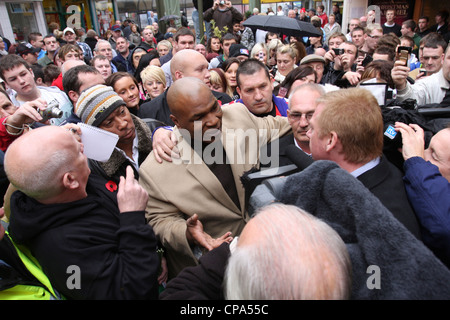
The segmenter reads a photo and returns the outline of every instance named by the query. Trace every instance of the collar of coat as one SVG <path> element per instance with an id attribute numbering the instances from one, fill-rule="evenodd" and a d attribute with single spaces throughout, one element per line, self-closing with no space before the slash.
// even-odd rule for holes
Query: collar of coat
<path id="1" fill-rule="evenodd" d="M 138 140 L 138 149 L 140 156 L 143 154 L 148 154 L 152 151 L 152 147 L 151 132 L 146 123 L 137 117 L 135 115 L 131 114 L 132 119 L 136 129 Z M 127 159 L 121 152 L 116 149 L 115 148 L 109 160 L 105 162 L 100 163 L 100 165 L 107 175 L 110 176 L 114 175 L 121 166 Z"/>

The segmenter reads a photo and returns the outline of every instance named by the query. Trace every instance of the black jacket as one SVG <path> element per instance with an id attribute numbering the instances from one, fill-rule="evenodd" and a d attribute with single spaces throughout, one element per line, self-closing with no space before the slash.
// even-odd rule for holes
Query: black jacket
<path id="1" fill-rule="evenodd" d="M 156 251 L 156 238 L 153 230 L 145 221 L 144 211 L 119 213 L 117 202 L 117 188 L 102 178 L 91 174 L 86 188 L 88 195 L 85 199 L 67 203 L 44 205 L 18 191 L 14 192 L 11 198 L 10 234 L 16 243 L 28 246 L 43 268 L 44 273 L 48 276 L 53 286 L 68 299 L 155 299 L 159 296 L 157 279 L 160 262 Z M 76 283 L 72 277 L 80 276 L 80 288 L 69 288 L 68 283 Z M 78 276 L 73 270 L 79 270 Z"/>

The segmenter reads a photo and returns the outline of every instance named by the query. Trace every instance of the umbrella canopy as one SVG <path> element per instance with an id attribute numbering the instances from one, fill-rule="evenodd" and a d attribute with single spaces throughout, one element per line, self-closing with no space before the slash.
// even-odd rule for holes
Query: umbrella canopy
<path id="1" fill-rule="evenodd" d="M 258 29 L 283 34 L 287 36 L 304 37 L 311 37 L 309 36 L 317 37 L 323 34 L 319 31 L 310 23 L 287 17 L 288 16 L 264 15 L 254 15 L 244 21 L 243 25 L 252 29 Z"/>
<path id="2" fill-rule="evenodd" d="M 168 21 L 172 19 L 180 19 L 180 16 L 176 15 L 167 15 L 162 17 L 158 20 L 163 21 Z"/>

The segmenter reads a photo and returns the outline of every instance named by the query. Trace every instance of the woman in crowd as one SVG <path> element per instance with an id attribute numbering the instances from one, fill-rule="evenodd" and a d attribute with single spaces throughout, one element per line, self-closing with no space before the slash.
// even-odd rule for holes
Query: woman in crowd
<path id="1" fill-rule="evenodd" d="M 218 36 L 212 35 L 214 36 L 209 37 L 207 43 L 207 48 L 206 46 L 207 53 L 206 57 L 209 63 L 211 59 L 223 53 L 221 44 L 221 40 Z"/>
<path id="2" fill-rule="evenodd" d="M 127 72 L 116 72 L 106 79 L 106 85 L 112 87 L 117 94 L 122 98 L 126 105 L 130 113 L 136 116 L 139 116 L 139 106 L 144 102 L 141 98 L 141 93 L 139 89 L 139 84 L 135 77 L 131 75 Z"/>
<path id="3" fill-rule="evenodd" d="M 282 82 L 289 72 L 298 66 L 295 63 L 298 54 L 297 50 L 289 45 L 284 45 L 278 49 L 276 54 L 277 60 L 277 70 L 274 79 L 274 86 L 276 86 Z"/>
<path id="4" fill-rule="evenodd" d="M 91 87 L 83 91 L 74 109 L 77 115 L 83 123 L 105 130 L 118 135 L 119 139 L 109 159 L 104 162 L 89 159 L 89 166 L 92 172 L 101 176 L 107 179 L 109 188 L 117 188 L 121 177 L 126 176 L 127 167 L 132 167 L 135 178 L 139 180 L 139 170 L 141 165 L 152 150 L 152 130 L 154 130 L 154 126 L 140 119 L 129 112 L 128 103 L 121 98 L 118 93 L 113 91 L 110 86 L 107 86 L 99 84 Z M 158 279 L 159 285 L 164 285 L 168 278 L 168 270 L 166 261 L 164 256 L 161 256 L 161 271 Z M 117 75 L 117 72 L 111 76 Z"/>
<path id="5" fill-rule="evenodd" d="M 143 86 L 143 82 L 141 78 L 141 73 L 144 69 L 150 65 L 154 66 L 161 67 L 160 58 L 159 54 L 157 50 L 152 50 L 149 52 L 142 56 L 134 73 L 134 76 L 137 81 L 139 85 L 139 89 L 141 94 L 141 99 L 146 99 L 145 92 L 145 90 Z"/>
<path id="6" fill-rule="evenodd" d="M 293 69 L 285 78 L 281 84 L 274 88 L 274 94 L 279 97 L 288 98 L 292 90 L 296 87 L 306 83 L 315 83 L 317 78 L 317 74 L 312 66 L 302 65 L 297 68 Z"/>
<path id="7" fill-rule="evenodd" d="M 290 46 L 297 50 L 297 54 L 295 64 L 298 65 L 300 64 L 301 59 L 303 59 L 306 55 L 306 50 L 305 46 L 302 41 L 295 41 L 290 43 Z"/>
<path id="8" fill-rule="evenodd" d="M 145 68 L 144 68 L 140 74 L 141 79 L 143 88 L 146 95 L 146 102 L 147 102 L 155 98 L 161 94 L 166 90 L 166 80 L 164 72 L 160 66 L 149 65 Z"/>
<path id="9" fill-rule="evenodd" d="M 212 68 L 214 69 L 210 69 L 210 84 L 211 90 L 213 90 L 219 92 L 226 93 L 227 85 L 227 81 L 224 73 L 222 69 L 218 68 Z"/>
<path id="10" fill-rule="evenodd" d="M 134 44 L 136 48 L 137 47 L 141 44 L 142 40 L 140 33 L 139 33 L 137 25 L 133 24 L 131 24 L 130 27 L 131 32 L 128 37 L 130 44 Z"/>
<path id="11" fill-rule="evenodd" d="M 173 47 L 170 41 L 166 40 L 161 40 L 157 45 L 157 50 L 160 57 L 162 57 L 167 54 L 171 51 Z"/>
<path id="12" fill-rule="evenodd" d="M 227 83 L 227 88 L 225 93 L 229 95 L 233 100 L 238 99 L 239 99 L 239 96 L 236 91 L 237 83 L 236 75 L 240 62 L 238 58 L 230 58 L 226 60 L 225 60 L 223 64 L 222 63 L 222 68 L 224 72 Z"/>
<path id="13" fill-rule="evenodd" d="M 276 55 L 278 48 L 282 47 L 283 43 L 278 39 L 273 39 L 267 44 L 268 50 L 268 52 L 267 65 L 272 75 L 275 76 L 277 65 Z"/>
<path id="14" fill-rule="evenodd" d="M 310 45 L 306 48 L 306 54 L 314 54 L 316 49 L 322 48 L 326 51 L 328 51 L 328 47 L 327 45 L 323 43 L 323 32 L 321 28 L 317 28 L 318 31 L 320 32 L 321 36 L 317 37 L 309 37 L 309 41 Z"/>
<path id="15" fill-rule="evenodd" d="M 336 21 L 335 16 L 333 13 L 328 16 L 328 22 L 324 27 L 325 37 L 327 40 L 328 41 L 330 35 L 334 33 L 340 33 L 341 31 L 341 27 Z"/>

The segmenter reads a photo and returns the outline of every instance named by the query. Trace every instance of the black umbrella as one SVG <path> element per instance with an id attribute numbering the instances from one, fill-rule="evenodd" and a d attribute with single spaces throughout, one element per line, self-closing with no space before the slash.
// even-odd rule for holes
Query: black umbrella
<path id="1" fill-rule="evenodd" d="M 159 19 L 161 21 L 168 21 L 172 19 L 180 19 L 180 16 L 176 15 L 166 15 Z"/>
<path id="2" fill-rule="evenodd" d="M 244 21 L 243 25 L 250 28 L 254 30 L 258 29 L 283 34 L 287 36 L 304 37 L 311 37 L 309 36 L 317 37 L 323 34 L 315 28 L 311 23 L 302 21 L 284 16 L 269 15 L 254 15 Z"/>

